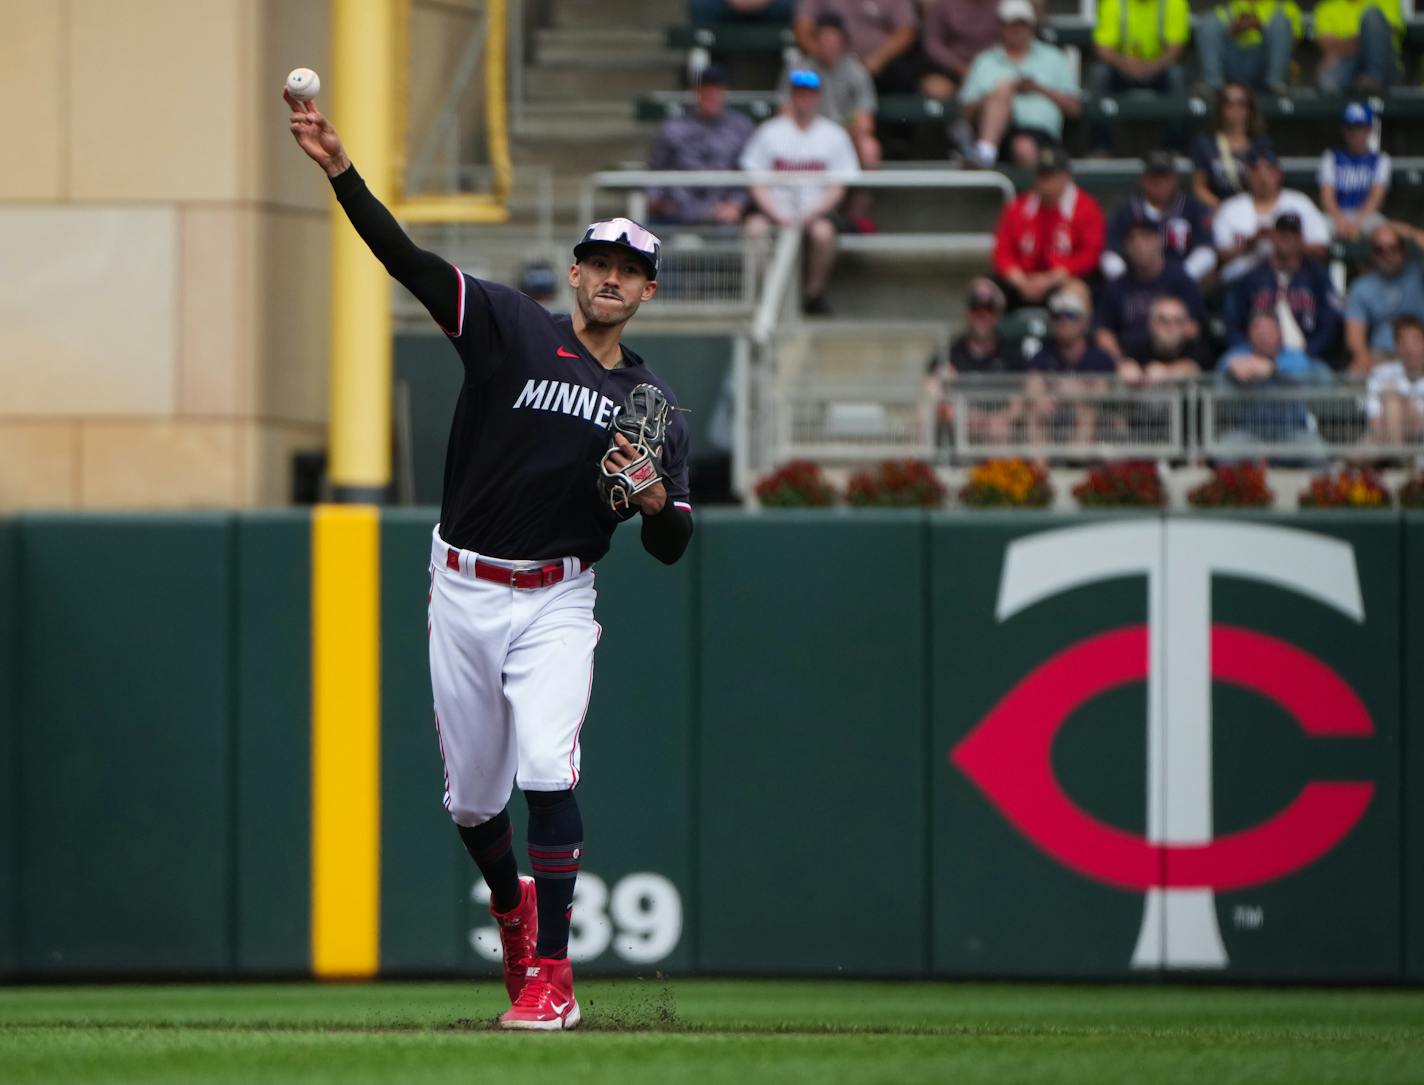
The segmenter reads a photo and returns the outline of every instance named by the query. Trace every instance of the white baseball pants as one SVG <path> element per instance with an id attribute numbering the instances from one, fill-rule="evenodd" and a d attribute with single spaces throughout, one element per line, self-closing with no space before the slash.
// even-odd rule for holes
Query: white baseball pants
<path id="1" fill-rule="evenodd" d="M 444 806 L 458 826 L 472 827 L 491 819 L 504 809 L 516 784 L 521 790 L 552 791 L 572 788 L 578 782 L 580 766 L 579 736 L 591 693 L 594 652 L 601 630 L 594 618 L 595 574 L 573 558 L 562 559 L 565 579 L 546 587 L 520 588 L 476 578 L 475 559 L 505 568 L 551 564 L 494 558 L 451 547 L 440 538 L 438 524 L 433 539 L 428 619 L 430 668 L 437 730 L 445 773 Z"/>

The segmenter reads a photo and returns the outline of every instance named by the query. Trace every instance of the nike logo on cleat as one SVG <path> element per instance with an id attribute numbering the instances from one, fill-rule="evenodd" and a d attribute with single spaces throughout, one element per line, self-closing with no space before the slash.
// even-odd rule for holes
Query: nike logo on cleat
<path id="1" fill-rule="evenodd" d="M 569 1000 L 562 1003 L 551 1003 L 551 1007 L 554 1013 L 558 1014 L 562 1014 L 569 1005 Z"/>
<path id="2" fill-rule="evenodd" d="M 556 355 L 563 358 L 576 359 L 579 357 L 576 353 L 569 352 L 564 347 L 559 346 L 556 351 Z"/>

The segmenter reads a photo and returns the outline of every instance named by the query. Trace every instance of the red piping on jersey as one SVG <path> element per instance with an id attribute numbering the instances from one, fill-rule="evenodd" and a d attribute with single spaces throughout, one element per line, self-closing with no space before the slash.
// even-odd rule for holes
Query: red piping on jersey
<path id="1" fill-rule="evenodd" d="M 465 308 L 465 296 L 466 290 L 464 274 L 458 266 L 452 264 L 451 267 L 457 276 L 458 282 L 458 296 L 456 329 L 452 332 L 437 321 L 437 325 L 451 338 L 459 338 L 462 333 Z"/>

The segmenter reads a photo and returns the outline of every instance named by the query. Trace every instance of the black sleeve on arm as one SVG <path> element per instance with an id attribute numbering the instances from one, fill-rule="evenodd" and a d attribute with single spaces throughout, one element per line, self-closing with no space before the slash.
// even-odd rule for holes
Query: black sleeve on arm
<path id="1" fill-rule="evenodd" d="M 671 565 L 678 561 L 685 551 L 693 532 L 692 516 L 686 510 L 676 507 L 670 497 L 660 512 L 651 516 L 644 514 L 642 518 L 641 537 L 642 545 L 646 551 L 664 564 Z"/>
<path id="2" fill-rule="evenodd" d="M 358 234 L 384 266 L 390 275 L 405 287 L 422 303 L 441 326 L 453 334 L 457 330 L 460 281 L 454 267 L 440 256 L 416 246 L 390 212 L 371 192 L 353 165 L 331 179 L 333 191 Z"/>

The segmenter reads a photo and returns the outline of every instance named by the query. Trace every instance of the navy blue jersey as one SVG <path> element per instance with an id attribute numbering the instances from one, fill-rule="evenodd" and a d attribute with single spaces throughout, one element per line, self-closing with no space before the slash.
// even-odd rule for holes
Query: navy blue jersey
<path id="1" fill-rule="evenodd" d="M 1106 284 L 1100 292 L 1095 320 L 1097 326 L 1108 329 L 1121 341 L 1126 338 L 1138 338 L 1147 335 L 1150 307 L 1155 298 L 1165 295 L 1180 299 L 1192 319 L 1201 322 L 1206 318 L 1200 291 L 1195 282 L 1179 264 L 1168 261 L 1156 277 L 1147 281 L 1139 280 L 1130 272 Z"/>
<path id="2" fill-rule="evenodd" d="M 1225 291 L 1222 309 L 1228 344 L 1235 345 L 1245 341 L 1250 320 L 1258 312 L 1276 312 L 1279 302 L 1284 300 L 1305 339 L 1304 350 L 1309 356 L 1327 360 L 1333 357 L 1343 324 L 1342 302 L 1325 265 L 1306 258 L 1294 273 L 1285 276 L 1269 261 L 1257 266 Z"/>
<path id="3" fill-rule="evenodd" d="M 1163 244 L 1163 251 L 1169 259 L 1180 263 L 1199 247 L 1213 245 L 1213 238 L 1210 211 L 1203 205 L 1185 193 L 1177 192 L 1165 210 L 1159 212 L 1139 193 L 1135 193 L 1114 211 L 1108 227 L 1106 246 L 1111 251 L 1124 256 L 1126 233 L 1136 221 L 1148 221 L 1157 225 Z"/>
<path id="4" fill-rule="evenodd" d="M 465 377 L 452 421 L 445 464 L 440 536 L 456 547 L 499 558 L 536 560 L 575 555 L 590 564 L 605 556 L 620 518 L 601 500 L 597 487 L 598 464 L 607 449 L 613 415 L 633 388 L 642 383 L 654 384 L 675 404 L 673 391 L 625 345 L 623 366 L 608 370 L 583 347 L 568 315 L 552 315 L 538 303 L 510 287 L 474 278 L 456 270 L 461 292 L 455 328 L 444 329 L 462 359 Z M 670 503 L 690 512 L 687 463 L 689 438 L 684 414 L 673 411 L 661 457 Z"/>

